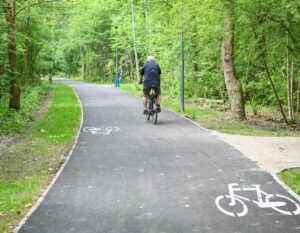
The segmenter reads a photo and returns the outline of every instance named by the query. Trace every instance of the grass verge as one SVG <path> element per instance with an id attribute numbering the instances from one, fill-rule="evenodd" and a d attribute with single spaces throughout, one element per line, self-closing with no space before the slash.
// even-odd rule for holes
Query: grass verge
<path id="1" fill-rule="evenodd" d="M 47 112 L 41 120 L 33 124 L 24 135 L 22 140 L 7 152 L 0 157 L 0 232 L 2 233 L 11 231 L 13 226 L 17 223 L 33 204 L 39 193 L 47 184 L 62 164 L 76 134 L 79 125 L 81 113 L 80 105 L 73 90 L 68 86 L 57 83 L 54 87 L 54 91 L 50 106 Z"/>
<path id="2" fill-rule="evenodd" d="M 278 174 L 279 178 L 295 192 L 300 196 L 300 168 L 295 168 L 293 169 L 288 169 Z"/>
<path id="3" fill-rule="evenodd" d="M 229 113 L 215 110 L 211 109 L 205 109 L 195 105 L 192 101 L 187 101 L 185 105 L 185 111 L 181 113 L 181 107 L 179 99 L 171 98 L 163 94 L 162 106 L 174 111 L 201 124 L 204 127 L 211 130 L 229 134 L 245 135 L 252 136 L 300 136 L 300 131 L 292 131 L 288 129 L 265 130 L 251 125 L 246 122 L 242 122 L 234 120 L 230 118 Z M 136 96 L 142 96 L 142 86 L 135 84 L 120 84 L 120 89 L 129 93 Z"/>

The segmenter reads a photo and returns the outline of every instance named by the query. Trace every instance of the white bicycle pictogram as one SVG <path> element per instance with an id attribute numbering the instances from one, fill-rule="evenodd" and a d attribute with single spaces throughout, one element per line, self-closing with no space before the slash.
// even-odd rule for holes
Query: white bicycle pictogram
<path id="1" fill-rule="evenodd" d="M 102 128 L 90 127 L 87 127 L 83 128 L 83 131 L 89 133 L 93 134 L 93 135 L 97 134 L 99 135 L 103 135 L 105 136 L 110 134 L 110 133 L 119 131 L 119 128 L 117 127 L 110 127 Z"/>
<path id="2" fill-rule="evenodd" d="M 300 207 L 298 203 L 292 199 L 283 195 L 277 194 L 269 194 L 265 192 L 260 189 L 260 185 L 252 185 L 246 188 L 240 188 L 238 183 L 233 183 L 228 185 L 229 191 L 229 195 L 220 195 L 215 199 L 215 203 L 219 210 L 225 214 L 234 217 L 241 217 L 245 216 L 248 212 L 248 208 L 245 201 L 252 202 L 261 208 L 271 208 L 276 211 L 282 214 L 287 215 L 300 215 Z M 256 192 L 257 200 L 251 200 L 235 193 L 239 191 L 252 191 Z"/>

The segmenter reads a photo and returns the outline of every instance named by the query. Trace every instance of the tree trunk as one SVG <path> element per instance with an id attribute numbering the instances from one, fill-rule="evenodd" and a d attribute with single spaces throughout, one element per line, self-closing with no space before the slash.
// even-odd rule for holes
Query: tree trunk
<path id="1" fill-rule="evenodd" d="M 225 31 L 222 45 L 222 60 L 224 72 L 225 82 L 229 97 L 231 106 L 231 112 L 233 117 L 242 120 L 246 119 L 245 109 L 244 105 L 243 92 L 240 82 L 235 73 L 234 59 L 233 55 L 234 47 L 234 19 L 233 4 L 233 0 L 225 0 L 225 5 L 224 28 Z"/>
<path id="2" fill-rule="evenodd" d="M 11 73 L 10 90 L 11 97 L 10 98 L 9 104 L 9 108 L 19 110 L 20 108 L 20 91 L 18 74 L 17 65 L 17 61 L 16 40 L 16 0 L 12 0 L 14 1 L 8 3 L 6 0 L 2 0 L 2 5 L 6 20 L 8 24 L 8 58 L 10 66 Z"/>
<path id="3" fill-rule="evenodd" d="M 289 120 L 292 121 L 293 121 L 294 117 L 293 110 L 293 73 L 293 61 L 290 61 L 289 47 L 289 35 L 287 31 L 287 62 L 286 66 L 287 72 L 286 71 L 287 84 L 287 88 L 288 106 L 288 112 Z M 292 63 L 291 65 L 289 64 Z"/>
<path id="4" fill-rule="evenodd" d="M 16 43 L 15 39 L 11 40 L 10 38 L 9 47 L 8 45 L 9 53 L 9 62 L 11 70 L 11 73 L 12 77 L 10 83 L 10 93 L 11 95 L 9 103 L 9 108 L 15 109 L 18 111 L 20 108 L 20 91 L 18 74 L 17 65 L 16 45 L 15 43 Z M 13 28 L 14 27 L 12 30 L 15 30 L 15 26 L 14 24 Z"/>
<path id="5" fill-rule="evenodd" d="M 145 14 L 146 24 L 148 39 L 149 45 L 148 50 L 148 54 L 152 54 L 152 30 L 150 10 L 151 10 L 150 4 L 149 0 L 145 0 L 144 4 L 145 6 Z"/>
<path id="6" fill-rule="evenodd" d="M 85 58 L 86 53 L 84 49 L 80 48 L 81 61 L 82 69 L 82 75 L 83 81 L 86 81 L 86 60 L 85 62 L 86 58 L 86 56 Z"/>
<path id="7" fill-rule="evenodd" d="M 25 49 L 25 53 L 23 69 L 23 76 L 22 74 L 23 83 L 25 83 L 26 89 L 29 84 L 29 78 L 30 76 L 28 74 L 28 66 L 32 65 L 31 64 L 30 60 L 31 54 L 31 50 L 32 46 L 30 44 L 30 39 L 29 39 L 31 35 L 30 34 L 30 6 L 28 9 L 27 15 L 28 14 L 26 22 L 26 32 Z"/>
<path id="8" fill-rule="evenodd" d="M 298 71 L 298 80 L 297 95 L 297 99 L 296 108 L 296 112 L 300 111 L 299 110 L 300 95 L 300 68 Z"/>
<path id="9" fill-rule="evenodd" d="M 134 77 L 134 71 L 132 59 L 130 59 L 130 80 L 135 80 Z"/>
<path id="10" fill-rule="evenodd" d="M 137 80 L 139 80 L 139 72 L 138 63 L 137 48 L 136 41 L 135 26 L 134 11 L 134 0 L 132 0 L 132 27 L 133 36 L 134 52 L 135 56 L 136 72 Z"/>
<path id="11" fill-rule="evenodd" d="M 260 52 L 260 58 L 262 62 L 263 63 L 258 66 L 259 70 L 265 71 L 269 80 L 273 91 L 277 101 L 277 103 L 283 118 L 286 124 L 288 125 L 288 122 L 286 117 L 282 106 L 281 101 L 278 94 L 273 81 L 272 78 L 267 62 L 266 43 L 265 33 L 263 32 L 259 33 L 256 31 L 257 25 L 253 25 L 253 32 L 255 37 L 258 41 L 258 48 Z M 262 18 L 258 18 L 258 25 L 261 25 L 263 22 Z"/>

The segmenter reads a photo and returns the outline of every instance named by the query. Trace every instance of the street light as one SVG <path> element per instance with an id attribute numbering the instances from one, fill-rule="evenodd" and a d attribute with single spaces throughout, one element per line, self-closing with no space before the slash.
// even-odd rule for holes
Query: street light
<path id="1" fill-rule="evenodd" d="M 116 33 L 117 37 L 116 46 L 115 52 L 116 60 L 116 67 L 115 82 L 115 86 L 118 87 L 119 87 L 119 83 L 120 79 L 119 81 L 118 68 L 118 28 L 116 25 L 115 29 L 116 27 Z"/>
<path id="2" fill-rule="evenodd" d="M 116 76 L 118 76 L 118 47 L 116 47 L 116 52 L 115 50 L 116 56 Z"/>
<path id="3" fill-rule="evenodd" d="M 182 3 L 181 16 L 181 49 L 181 64 L 180 81 L 180 87 L 181 105 L 181 110 L 183 113 L 185 108 L 184 104 L 185 100 L 184 102 L 184 39 L 183 22 L 183 0 L 180 2 Z"/>
<path id="4" fill-rule="evenodd" d="M 181 67 L 180 84 L 181 101 L 181 110 L 183 113 L 185 108 L 184 104 L 185 100 L 184 102 L 184 34 L 182 30 L 181 35 Z"/>

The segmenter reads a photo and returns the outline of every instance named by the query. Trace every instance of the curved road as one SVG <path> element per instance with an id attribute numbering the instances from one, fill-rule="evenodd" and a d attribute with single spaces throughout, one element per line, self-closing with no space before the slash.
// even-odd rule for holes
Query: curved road
<path id="1" fill-rule="evenodd" d="M 70 160 L 42 203 L 18 232 L 25 233 L 136 233 L 300 233 L 300 212 L 299 201 L 278 185 L 271 175 L 258 168 L 256 164 L 245 157 L 238 151 L 219 139 L 208 131 L 173 113 L 164 109 L 159 117 L 157 126 L 146 121 L 142 115 L 141 101 L 112 87 L 64 81 L 74 88 L 82 102 L 84 113 L 84 122 L 78 141 Z M 228 199 L 225 195 L 229 195 L 229 184 L 235 184 L 238 190 L 232 192 L 241 196 L 236 198 L 236 205 L 230 206 Z M 280 199 L 266 194 L 281 194 Z"/>

